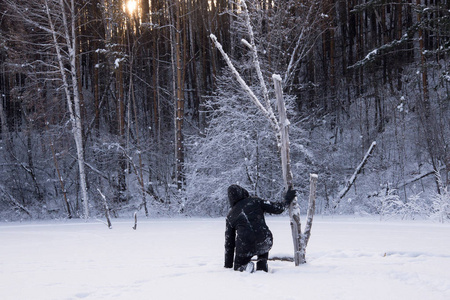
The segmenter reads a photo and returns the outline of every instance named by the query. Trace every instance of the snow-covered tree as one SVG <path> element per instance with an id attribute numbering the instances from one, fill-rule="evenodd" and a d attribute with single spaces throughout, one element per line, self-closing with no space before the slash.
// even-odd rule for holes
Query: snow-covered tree
<path id="1" fill-rule="evenodd" d="M 289 127 L 290 123 L 287 117 L 282 88 L 282 79 L 280 75 L 274 74 L 272 76 L 279 115 L 279 119 L 276 118 L 266 83 L 266 79 L 262 71 L 257 47 L 248 9 L 245 0 L 243 0 L 239 3 L 242 12 L 243 24 L 247 32 L 248 41 L 244 37 L 241 42 L 248 48 L 252 59 L 252 65 L 256 73 L 257 81 L 262 94 L 260 99 L 255 93 L 252 88 L 248 85 L 234 65 L 215 35 L 211 34 L 210 37 L 221 54 L 237 82 L 269 124 L 275 137 L 276 144 L 280 154 L 284 185 L 286 189 L 293 187 L 293 174 L 291 168 L 289 137 Z M 305 251 L 309 239 L 315 207 L 315 193 L 316 189 L 317 175 L 311 174 L 311 184 L 309 200 L 307 221 L 304 234 L 302 231 L 300 217 L 300 211 L 297 199 L 296 197 L 289 207 L 292 234 L 294 245 L 294 260 L 296 265 L 306 262 L 305 257 Z"/>
<path id="2" fill-rule="evenodd" d="M 42 66 L 49 75 L 46 79 L 58 81 L 63 94 L 71 125 L 71 129 L 76 146 L 76 155 L 78 164 L 80 191 L 84 209 L 84 217 L 89 219 L 89 199 L 87 190 L 87 186 L 83 134 L 83 130 L 81 118 L 81 102 L 80 85 L 78 76 L 79 68 L 77 53 L 78 25 L 77 19 L 79 16 L 75 7 L 75 0 L 66 1 L 60 0 L 45 0 L 32 2 L 26 1 L 7 1 L 9 15 L 18 22 L 24 23 L 24 29 L 39 32 L 41 37 L 37 42 L 22 40 L 23 43 L 30 43 L 41 53 L 48 51 L 53 54 L 49 60 L 36 59 L 23 64 L 24 69 L 32 70 Z"/>
<path id="3" fill-rule="evenodd" d="M 236 84 L 228 70 L 225 74 L 218 78 L 218 85 L 215 96 L 209 97 L 205 104 L 205 110 L 207 114 L 208 126 L 201 135 L 191 135 L 186 141 L 186 146 L 188 150 L 188 158 L 186 162 L 187 182 L 186 188 L 187 198 L 184 210 L 198 214 L 206 212 L 211 215 L 223 214 L 229 207 L 226 195 L 226 190 L 230 184 L 238 183 L 245 187 L 252 193 L 266 199 L 280 199 L 284 184 L 281 175 L 278 150 L 271 128 L 263 114 L 254 105 L 248 105 L 248 95 Z M 293 168 L 295 173 L 302 172 L 306 166 L 303 149 L 304 135 L 298 126 L 293 126 L 291 145 L 294 164 Z M 293 98 L 287 97 L 288 107 L 292 112 L 295 103 Z M 295 114 L 292 118 L 293 122 L 299 121 Z"/>

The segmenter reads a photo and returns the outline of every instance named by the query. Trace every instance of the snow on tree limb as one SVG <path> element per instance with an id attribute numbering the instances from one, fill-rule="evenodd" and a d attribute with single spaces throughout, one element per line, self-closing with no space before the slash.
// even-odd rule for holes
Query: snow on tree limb
<path id="1" fill-rule="evenodd" d="M 280 75 L 278 74 L 273 74 L 272 76 L 273 80 L 277 80 L 281 82 L 282 82 L 282 79 Z"/>
<path id="2" fill-rule="evenodd" d="M 303 59 L 303 55 L 300 56 L 300 59 L 295 60 L 296 54 L 298 50 L 304 41 L 303 41 L 305 30 L 302 30 L 299 37 L 298 38 L 294 49 L 292 54 L 291 55 L 289 63 L 287 69 L 285 73 L 284 82 L 284 84 L 288 84 L 287 83 L 292 74 L 292 71 L 299 62 L 302 57 Z M 314 6 L 315 5 L 311 5 L 306 20 L 308 20 Z"/>
<path id="3" fill-rule="evenodd" d="M 350 69 L 354 69 L 357 68 L 362 67 L 367 64 L 367 63 L 372 62 L 376 59 L 381 55 L 386 53 L 391 50 L 396 48 L 397 47 L 410 40 L 410 33 L 405 33 L 400 39 L 392 41 L 379 47 L 374 49 L 370 52 L 362 59 L 358 61 L 354 64 L 346 68 Z"/>
<path id="4" fill-rule="evenodd" d="M 252 49 L 252 45 L 246 40 L 245 39 L 241 39 L 241 42 L 250 49 Z"/>
<path id="5" fill-rule="evenodd" d="M 210 37 L 214 43 L 216 47 L 221 53 L 225 61 L 240 84 L 241 86 L 250 97 L 251 99 L 257 106 L 265 115 L 268 115 L 268 111 L 265 108 L 260 102 L 257 97 L 250 88 L 245 82 L 236 69 L 228 56 L 223 49 L 222 45 L 218 42 L 217 38 L 214 34 L 210 34 Z"/>
<path id="6" fill-rule="evenodd" d="M 250 39 L 250 49 L 252 53 L 254 66 L 263 91 L 263 95 L 265 102 L 266 107 L 271 117 L 275 118 L 274 114 L 273 114 L 271 105 L 269 99 L 269 95 L 261 69 L 260 65 L 256 46 L 254 36 L 253 29 L 250 22 L 250 17 L 248 11 L 248 9 L 246 5 L 245 0 L 241 0 L 241 4 L 243 8 L 244 19 Z"/>
<path id="7" fill-rule="evenodd" d="M 244 19 L 248 32 L 250 39 L 249 45 L 247 45 L 250 49 L 252 53 L 253 59 L 253 63 L 256 70 L 259 81 L 263 91 L 263 95 L 266 109 L 268 113 L 268 117 L 271 123 L 275 125 L 274 127 L 276 134 L 277 138 L 277 142 L 279 142 L 280 136 L 280 127 L 278 123 L 275 115 L 273 111 L 272 106 L 269 99 L 269 94 L 261 69 L 257 49 L 255 42 L 253 30 L 251 24 L 247 6 L 246 5 L 245 0 L 241 0 L 241 4 L 243 8 Z M 244 41 L 248 44 L 246 40 Z"/>
<path id="8" fill-rule="evenodd" d="M 216 47 L 222 55 L 225 61 L 235 77 L 243 89 L 249 96 L 252 101 L 265 116 L 269 119 L 271 126 L 274 130 L 276 134 L 277 140 L 277 144 L 279 144 L 279 139 L 280 127 L 276 119 L 272 110 L 268 111 L 261 103 L 257 97 L 240 75 L 236 69 L 228 56 L 223 49 L 222 45 L 218 42 L 217 38 L 214 34 L 210 34 L 210 38 L 214 43 Z"/>

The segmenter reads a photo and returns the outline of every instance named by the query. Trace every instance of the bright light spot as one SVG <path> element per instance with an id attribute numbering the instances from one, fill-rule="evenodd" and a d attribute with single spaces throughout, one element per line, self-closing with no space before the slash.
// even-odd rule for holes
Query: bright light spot
<path id="1" fill-rule="evenodd" d="M 137 2 L 134 0 L 129 0 L 128 2 L 127 0 L 126 6 L 128 13 L 133 14 L 135 11 L 137 7 Z"/>

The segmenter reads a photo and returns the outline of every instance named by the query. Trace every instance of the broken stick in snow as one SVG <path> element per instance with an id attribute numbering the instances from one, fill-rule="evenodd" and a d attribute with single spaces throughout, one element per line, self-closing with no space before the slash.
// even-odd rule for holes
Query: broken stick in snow
<path id="1" fill-rule="evenodd" d="M 110 214 L 108 205 L 106 199 L 105 195 L 97 188 L 97 190 L 100 194 L 103 200 L 104 207 L 105 211 L 105 216 L 107 220 L 107 225 L 109 229 L 112 229 L 112 224 L 110 218 Z"/>
<path id="2" fill-rule="evenodd" d="M 137 228 L 137 212 L 134 212 L 134 226 L 132 227 L 135 231 Z"/>
<path id="3" fill-rule="evenodd" d="M 304 243 L 305 249 L 307 245 L 310 237 L 312 224 L 315 211 L 316 188 L 317 187 L 318 175 L 316 174 L 310 174 L 310 190 L 308 208 L 307 215 L 307 219 L 304 233 L 303 233 L 302 237 L 304 240 L 303 245 Z"/>

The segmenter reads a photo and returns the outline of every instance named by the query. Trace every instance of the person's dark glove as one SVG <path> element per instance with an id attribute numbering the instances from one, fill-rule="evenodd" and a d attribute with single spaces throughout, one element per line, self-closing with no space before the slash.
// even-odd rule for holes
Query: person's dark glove
<path id="1" fill-rule="evenodd" d="M 284 197 L 285 202 L 285 206 L 289 206 L 295 198 L 296 196 L 296 190 L 292 189 L 292 186 L 290 186 Z"/>

